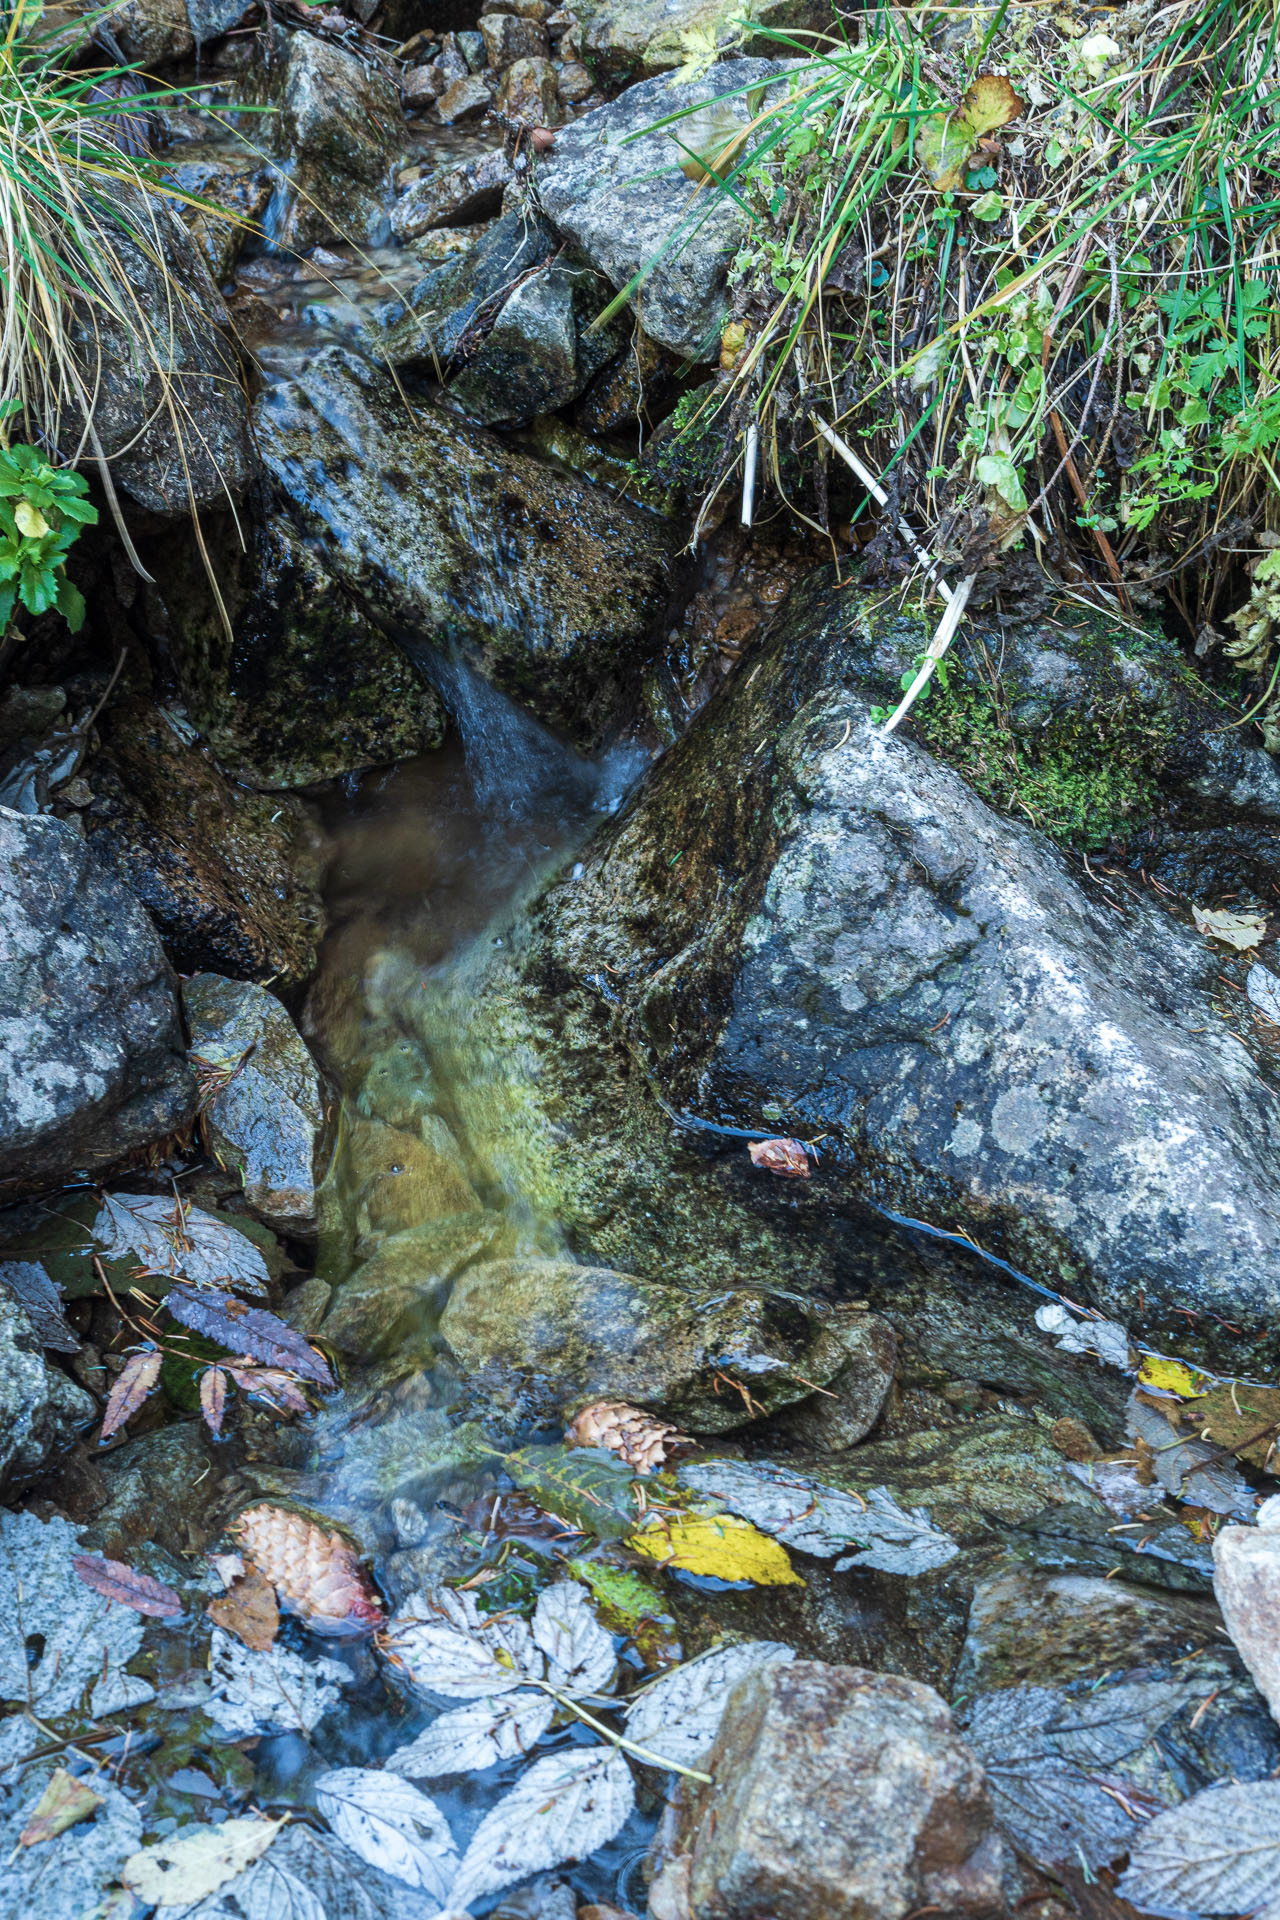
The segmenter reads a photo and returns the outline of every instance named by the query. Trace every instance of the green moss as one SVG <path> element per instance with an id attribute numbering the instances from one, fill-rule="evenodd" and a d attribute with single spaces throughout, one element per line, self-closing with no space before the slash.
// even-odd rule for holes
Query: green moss
<path id="1" fill-rule="evenodd" d="M 1153 816 L 1158 798 L 1158 777 L 1168 755 L 1169 721 L 1132 692 L 1120 692 L 1102 706 L 1080 707 L 1055 715 L 1036 733 L 1021 734 L 1011 726 L 1006 705 L 984 689 L 969 686 L 951 690 L 918 710 L 917 730 L 930 749 L 956 767 L 989 804 L 1030 819 L 1035 826 L 1061 842 L 1092 847 L 1133 832 Z"/>

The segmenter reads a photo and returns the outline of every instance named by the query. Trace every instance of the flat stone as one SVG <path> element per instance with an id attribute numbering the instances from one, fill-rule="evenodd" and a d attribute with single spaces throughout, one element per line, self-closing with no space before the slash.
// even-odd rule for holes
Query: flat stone
<path id="1" fill-rule="evenodd" d="M 499 212 L 503 192 L 511 177 L 511 168 L 503 149 L 499 148 L 453 167 L 432 171 L 414 183 L 400 196 L 393 210 L 392 223 L 397 240 L 407 244 L 424 233 L 440 227 L 461 226 L 488 219 Z"/>
<path id="2" fill-rule="evenodd" d="M 71 825 L 52 818 L 25 816 L 0 808 L 0 1109 L 0 1181 L 10 1193 L 90 1176 L 187 1124 L 196 1109 L 196 1088 L 186 1064 L 175 984 L 154 929 L 138 900 Z"/>
<path id="3" fill-rule="evenodd" d="M 452 83 L 438 99 L 436 105 L 437 116 L 444 125 L 453 125 L 480 118 L 493 104 L 493 93 L 488 80 L 481 74 L 467 74 Z"/>
<path id="4" fill-rule="evenodd" d="M 1280 1636 L 1276 1633 L 1280 1615 L 1280 1497 L 1271 1497 L 1259 1511 L 1257 1527 L 1227 1526 L 1214 1538 L 1214 1590 L 1229 1634 L 1275 1719 L 1280 1722 Z"/>
<path id="5" fill-rule="evenodd" d="M 717 1296 L 560 1260 L 526 1257 L 471 1266 L 455 1283 L 439 1323 L 440 1337 L 469 1375 L 484 1369 L 506 1401 L 553 1416 L 572 1398 L 607 1395 L 659 1406 L 671 1418 L 701 1433 L 725 1432 L 796 1401 L 833 1376 L 844 1357 L 821 1312 L 793 1298 L 742 1287 Z"/>
<path id="6" fill-rule="evenodd" d="M 687 1853 L 690 1920 L 754 1920 L 762 1913 L 785 1913 L 789 1920 L 900 1920 L 926 1906 L 953 1920 L 1003 1911 L 1002 1874 L 1009 1856 L 996 1832 L 981 1765 L 953 1731 L 949 1709 L 931 1687 L 898 1676 L 811 1661 L 766 1665 L 743 1678 L 731 1693 L 705 1769 L 714 1783 L 689 1795 L 681 1814 L 676 1846 Z"/>
<path id="7" fill-rule="evenodd" d="M 0 1285 L 0 1487 L 10 1494 L 37 1475 L 54 1454 L 69 1447 L 98 1411 L 92 1396 L 44 1358 L 39 1337 L 23 1307 Z"/>
<path id="8" fill-rule="evenodd" d="M 680 67 L 687 57 L 686 47 L 692 35 L 701 44 L 711 39 L 722 49 L 766 55 L 777 45 L 752 29 L 766 27 L 782 30 L 816 28 L 830 31 L 830 11 L 817 0 L 759 0 L 752 6 L 745 34 L 743 12 L 736 0 L 574 0 L 573 12 L 579 22 L 585 48 L 597 72 L 613 81 L 632 80 Z M 723 76 L 727 69 L 721 66 L 713 70 Z"/>
<path id="9" fill-rule="evenodd" d="M 183 986 L 193 1070 L 214 1090 L 203 1111 L 215 1155 L 223 1166 L 240 1174 L 245 1201 L 260 1220 L 276 1230 L 306 1235 L 316 1227 L 316 1165 L 325 1126 L 323 1094 L 316 1065 L 282 1004 L 261 986 L 205 973 L 190 977 Z"/>
<path id="10" fill-rule="evenodd" d="M 617 99 L 557 130 L 554 148 L 538 163 L 539 206 L 561 236 L 619 291 L 645 266 L 664 254 L 630 302 L 642 310 L 645 333 L 685 358 L 712 358 L 726 308 L 726 269 L 745 232 L 745 216 L 729 197 L 701 200 L 698 228 L 685 245 L 669 245 L 688 212 L 696 187 L 681 170 L 682 152 L 668 131 L 645 131 L 669 115 L 706 103 L 725 91 L 719 68 L 702 79 L 677 86 L 660 77 L 630 88 Z M 706 113 L 716 122 L 704 128 L 699 141 L 718 148 L 752 117 L 753 87 L 765 88 L 786 73 L 786 64 L 759 60 L 734 63 L 734 86 L 744 90 Z M 686 121 L 685 145 L 698 145 Z"/>

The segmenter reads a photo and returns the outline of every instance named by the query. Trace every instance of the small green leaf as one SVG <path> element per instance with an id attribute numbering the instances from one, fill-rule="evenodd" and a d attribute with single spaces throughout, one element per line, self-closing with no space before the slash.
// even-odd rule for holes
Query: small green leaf
<path id="1" fill-rule="evenodd" d="M 989 191 L 982 194 L 969 208 L 972 217 L 983 222 L 992 222 L 1000 218 L 1004 211 L 1004 200 L 998 192 Z"/>
<path id="2" fill-rule="evenodd" d="M 1027 504 L 1026 496 L 1018 471 L 1011 458 L 1006 453 L 982 455 L 977 462 L 977 476 L 983 484 L 992 487 L 1006 504 L 1015 511 L 1025 511 Z"/>

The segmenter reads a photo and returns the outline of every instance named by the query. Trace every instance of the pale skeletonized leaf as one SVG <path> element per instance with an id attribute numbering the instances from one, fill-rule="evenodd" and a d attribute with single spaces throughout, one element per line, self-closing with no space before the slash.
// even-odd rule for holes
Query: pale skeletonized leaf
<path id="1" fill-rule="evenodd" d="M 628 1738 L 678 1765 L 695 1766 L 712 1747 L 730 1691 L 744 1675 L 765 1664 L 793 1661 L 795 1651 L 781 1643 L 759 1640 L 729 1644 L 715 1649 L 663 1676 L 632 1701 L 625 1714 Z"/>
<path id="2" fill-rule="evenodd" d="M 1142 1911 L 1163 1915 L 1255 1913 L 1280 1900 L 1280 1782 L 1264 1781 L 1208 1788 L 1154 1819 L 1136 1839 L 1117 1891 Z"/>
<path id="3" fill-rule="evenodd" d="M 40 1264 L 24 1261 L 0 1261 L 0 1285 L 8 1291 L 24 1309 L 42 1346 L 55 1351 L 74 1352 L 79 1351 L 80 1341 L 64 1320 L 60 1291 Z"/>
<path id="4" fill-rule="evenodd" d="M 141 1615 L 100 1595 L 79 1579 L 73 1563 L 80 1546 L 74 1529 L 59 1517 L 42 1523 L 33 1513 L 0 1512 L 0 1699 L 28 1706 L 44 1720 L 81 1709 L 82 1701 L 94 1717 L 151 1700 L 154 1690 L 148 1682 L 123 1672 L 124 1665 L 142 1646 L 144 1627 Z"/>
<path id="5" fill-rule="evenodd" d="M 338 1697 L 340 1687 L 351 1680 L 350 1670 L 327 1657 L 309 1662 L 277 1644 L 264 1651 L 252 1651 L 219 1627 L 213 1629 L 210 1657 L 211 1692 L 206 1711 L 222 1733 L 233 1740 L 273 1732 L 296 1731 L 310 1732 Z"/>
<path id="6" fill-rule="evenodd" d="M 546 1657 L 546 1680 L 561 1691 L 584 1695 L 601 1693 L 610 1685 L 616 1670 L 616 1654 L 611 1636 L 599 1623 L 584 1588 L 573 1582 L 560 1582 L 540 1593 L 531 1624 L 532 1637 Z"/>
<path id="7" fill-rule="evenodd" d="M 1253 963 L 1246 978 L 1246 993 L 1252 1004 L 1273 1024 L 1280 1025 L 1280 978 L 1259 963 Z"/>
<path id="8" fill-rule="evenodd" d="M 952 1538 L 930 1524 L 927 1513 L 904 1513 L 884 1488 L 873 1488 L 863 1499 L 800 1474 L 742 1461 L 719 1460 L 682 1467 L 678 1478 L 797 1551 L 825 1558 L 843 1555 L 837 1570 L 857 1565 L 895 1573 L 920 1573 L 948 1563 L 959 1550 Z"/>
<path id="9" fill-rule="evenodd" d="M 1102 1362 L 1125 1371 L 1130 1370 L 1129 1341 L 1127 1330 L 1117 1322 L 1103 1319 L 1093 1320 L 1072 1315 L 1061 1303 L 1046 1303 L 1037 1309 L 1034 1322 L 1042 1330 L 1058 1335 L 1057 1343 L 1058 1349 L 1069 1353 L 1094 1354 Z"/>
<path id="10" fill-rule="evenodd" d="M 1239 913 L 1224 909 L 1212 910 L 1193 905 L 1192 914 L 1197 929 L 1208 938 L 1215 939 L 1240 951 L 1245 951 L 1257 945 L 1266 937 L 1267 925 L 1265 917 L 1260 914 Z"/>
<path id="11" fill-rule="evenodd" d="M 544 1659 L 525 1622 L 515 1616 L 482 1618 L 470 1593 L 441 1588 L 411 1596 L 393 1616 L 380 1643 L 384 1651 L 417 1689 L 446 1698 L 471 1699 L 492 1696 L 544 1677 Z"/>
<path id="12" fill-rule="evenodd" d="M 332 1836 L 296 1822 L 285 1828 L 258 1863 L 195 1907 L 160 1909 L 155 1920 L 389 1920 L 435 1920 L 441 1903 L 379 1873 Z"/>
<path id="13" fill-rule="evenodd" d="M 315 1781 L 317 1807 L 338 1837 L 372 1866 L 443 1901 L 458 1868 L 458 1854 L 445 1818 L 431 1798 L 406 1780 L 388 1772 L 360 1768 L 343 1768 L 321 1774 Z"/>
<path id="14" fill-rule="evenodd" d="M 106 1194 L 92 1230 L 108 1259 L 136 1260 L 141 1268 L 156 1275 L 182 1278 L 196 1286 L 231 1287 L 256 1295 L 266 1294 L 269 1277 L 264 1257 L 248 1236 L 197 1208 L 164 1196 L 129 1194 Z"/>
<path id="15" fill-rule="evenodd" d="M 473 1701 L 441 1715 L 410 1744 L 391 1754 L 385 1763 L 388 1769 L 411 1778 L 430 1778 L 479 1770 L 529 1752 L 550 1726 L 557 1708 L 548 1694 L 519 1689 L 496 1697 Z"/>
<path id="16" fill-rule="evenodd" d="M 256 1817 L 232 1818 L 217 1826 L 191 1825 L 129 1857 L 120 1874 L 125 1885 L 143 1902 L 163 1906 L 200 1901 L 250 1866 L 270 1846 L 283 1822 Z"/>
<path id="17" fill-rule="evenodd" d="M 1184 1439 L 1177 1435 L 1160 1410 L 1148 1404 L 1135 1392 L 1130 1398 L 1127 1411 L 1129 1434 L 1151 1448 L 1151 1462 L 1162 1487 L 1182 1500 L 1221 1514 L 1254 1514 L 1254 1497 L 1251 1488 L 1223 1455 L 1221 1448 L 1195 1438 Z"/>
<path id="18" fill-rule="evenodd" d="M 483 1821 L 472 1838 L 449 1896 L 450 1909 L 461 1911 L 485 1893 L 498 1891 L 524 1878 L 571 1861 L 585 1859 L 613 1839 L 626 1822 L 634 1806 L 634 1783 L 628 1763 L 615 1748 L 573 1747 L 535 1762 Z"/>

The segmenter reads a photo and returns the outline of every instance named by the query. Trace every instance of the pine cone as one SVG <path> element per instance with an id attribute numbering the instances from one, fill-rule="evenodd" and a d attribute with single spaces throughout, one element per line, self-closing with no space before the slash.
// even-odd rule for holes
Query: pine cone
<path id="1" fill-rule="evenodd" d="M 568 1447 L 603 1447 L 617 1453 L 625 1463 L 644 1476 L 664 1463 L 672 1446 L 689 1442 L 675 1428 L 651 1415 L 624 1402 L 607 1400 L 591 1404 L 577 1414 L 566 1431 L 565 1440 Z"/>
<path id="2" fill-rule="evenodd" d="M 243 1511 L 229 1528 L 249 1565 L 256 1566 L 275 1588 L 281 1605 L 300 1616 L 313 1631 L 324 1633 L 366 1633 L 378 1630 L 386 1618 L 370 1579 L 350 1543 L 336 1531 L 328 1532 L 300 1513 L 264 1503 Z"/>

